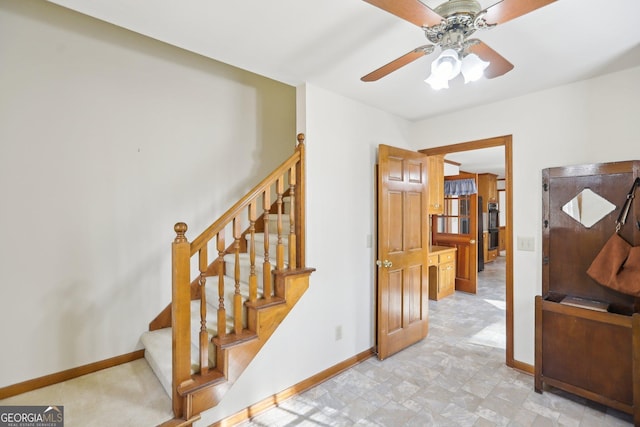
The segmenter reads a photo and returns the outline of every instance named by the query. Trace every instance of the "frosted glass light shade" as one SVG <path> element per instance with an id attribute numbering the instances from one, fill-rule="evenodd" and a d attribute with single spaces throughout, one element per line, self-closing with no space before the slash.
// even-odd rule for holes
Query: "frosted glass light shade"
<path id="1" fill-rule="evenodd" d="M 431 75 L 424 81 L 427 83 L 435 90 L 439 90 L 444 88 L 448 88 L 448 81 L 456 77 L 460 72 L 462 65 L 457 52 L 452 49 L 446 49 L 431 63 Z"/>
<path id="2" fill-rule="evenodd" d="M 457 52 L 452 49 L 445 49 L 436 60 L 434 60 L 431 66 L 431 72 L 439 78 L 443 78 L 450 80 L 456 77 L 460 72 L 462 65 Z"/>
<path id="3" fill-rule="evenodd" d="M 427 79 L 423 80 L 430 85 L 432 89 L 437 91 L 438 90 L 448 88 L 448 80 L 445 78 L 441 78 L 431 73 L 431 74 Z"/>
<path id="4" fill-rule="evenodd" d="M 471 53 L 464 57 L 462 61 L 461 67 L 461 71 L 464 77 L 465 83 L 476 81 L 484 76 L 484 70 L 489 66 L 489 62 L 484 61 L 475 54 Z"/>

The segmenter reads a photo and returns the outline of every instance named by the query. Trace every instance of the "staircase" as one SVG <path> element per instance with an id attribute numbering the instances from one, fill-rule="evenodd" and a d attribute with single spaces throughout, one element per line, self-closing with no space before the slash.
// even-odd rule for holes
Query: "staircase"
<path id="1" fill-rule="evenodd" d="M 166 422 L 163 426 L 190 426 L 200 418 L 199 413 L 217 405 L 307 289 L 312 268 L 305 268 L 304 225 L 304 137 L 300 133 L 294 154 L 190 243 L 186 238 L 187 226 L 183 223 L 175 224 L 176 237 L 172 246 L 173 263 L 172 302 L 150 324 L 150 330 L 142 335 L 141 340 L 145 348 L 145 357 L 172 400 L 175 418 Z M 232 235 L 231 244 L 226 244 L 225 235 Z M 264 212 L 258 215 L 258 207 Z M 209 253 L 215 254 L 210 260 Z"/>

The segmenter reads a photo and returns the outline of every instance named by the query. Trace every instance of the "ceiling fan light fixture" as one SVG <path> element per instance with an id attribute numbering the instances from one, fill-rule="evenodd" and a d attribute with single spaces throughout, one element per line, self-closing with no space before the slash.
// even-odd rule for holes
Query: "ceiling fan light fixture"
<path id="1" fill-rule="evenodd" d="M 446 49 L 431 63 L 431 75 L 424 81 L 429 84 L 433 90 L 438 90 L 450 87 L 449 86 L 447 81 L 454 79 L 461 71 L 462 64 L 458 54 L 454 49 Z"/>
<path id="2" fill-rule="evenodd" d="M 426 83 L 430 85 L 433 90 L 447 89 L 449 87 L 448 84 L 448 80 L 445 78 L 440 78 L 432 73 L 431 74 L 428 78 L 424 80 Z"/>
<path id="3" fill-rule="evenodd" d="M 464 78 L 465 84 L 471 82 L 478 80 L 484 76 L 484 71 L 490 64 L 489 62 L 483 61 L 480 57 L 473 53 L 472 53 L 465 56 L 462 60 L 461 68 L 461 72 Z"/>
<path id="4" fill-rule="evenodd" d="M 435 76 L 439 79 L 451 80 L 459 74 L 462 66 L 458 53 L 452 49 L 446 49 L 431 64 L 431 74 Z"/>

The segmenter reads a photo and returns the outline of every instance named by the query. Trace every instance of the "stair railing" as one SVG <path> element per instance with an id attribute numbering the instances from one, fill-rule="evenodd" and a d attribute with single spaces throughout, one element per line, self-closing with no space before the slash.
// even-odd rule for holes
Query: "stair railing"
<path id="1" fill-rule="evenodd" d="M 214 337 L 226 342 L 241 338 L 247 327 L 243 310 L 245 302 L 255 303 L 258 299 L 261 278 L 262 299 L 268 300 L 273 297 L 272 271 L 270 248 L 270 215 L 276 215 L 276 241 L 275 270 L 285 270 L 285 252 L 284 237 L 288 240 L 286 262 L 286 269 L 305 268 L 305 211 L 305 176 L 304 135 L 299 133 L 294 154 L 283 163 L 191 242 L 186 239 L 187 224 L 178 222 L 174 227 L 176 234 L 172 247 L 172 303 L 171 307 L 173 382 L 173 407 L 175 416 L 182 416 L 183 405 L 179 391 L 181 385 L 191 382 L 197 376 L 201 384 L 221 378 L 209 363 L 209 346 Z M 192 372 L 191 359 L 191 318 L 192 282 L 191 273 L 192 263 L 197 265 L 200 303 L 199 364 Z M 205 285 L 209 276 L 217 277 L 217 331 L 211 333 L 206 329 L 207 309 Z M 230 337 L 226 327 L 227 311 L 225 304 L 225 272 L 224 256 L 230 253 L 234 254 L 232 313 L 233 322 Z M 245 300 L 240 291 L 240 253 L 244 247 L 243 238 L 248 239 L 250 269 L 248 298 Z M 262 277 L 258 278 L 256 272 L 255 233 L 264 230 L 264 255 Z M 283 218 L 287 214 L 291 226 L 288 231 L 283 229 Z M 284 213 L 284 197 L 289 197 L 290 207 L 288 214 Z M 225 238 L 226 232 L 232 236 L 233 241 L 228 248 Z M 209 259 L 209 245 L 217 255 L 213 260 Z M 242 226 L 247 223 L 249 228 L 243 233 Z M 261 219 L 258 215 L 258 208 L 262 209 Z M 272 213 L 274 204 L 276 212 Z"/>

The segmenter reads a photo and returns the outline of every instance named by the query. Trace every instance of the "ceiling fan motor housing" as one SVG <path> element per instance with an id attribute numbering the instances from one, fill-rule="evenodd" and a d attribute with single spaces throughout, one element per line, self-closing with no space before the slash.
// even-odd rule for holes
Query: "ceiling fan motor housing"
<path id="1" fill-rule="evenodd" d="M 468 14 L 475 15 L 482 10 L 480 3 L 476 0 L 451 0 L 437 6 L 434 10 L 436 13 L 445 18 L 457 14 Z"/>
<path id="2" fill-rule="evenodd" d="M 433 10 L 444 18 L 440 24 L 429 27 L 424 27 L 425 34 L 428 40 L 444 49 L 451 48 L 460 51 L 464 48 L 464 40 L 476 31 L 475 18 L 483 9 L 477 0 L 450 0 L 438 6 Z"/>
<path id="3" fill-rule="evenodd" d="M 515 66 L 478 38 L 469 38 L 476 30 L 487 30 L 557 1 L 558 0 L 497 0 L 490 6 L 484 8 L 478 0 L 449 0 L 442 3 L 434 9 L 429 6 L 430 0 L 363 0 L 421 28 L 424 32 L 426 37 L 432 44 L 421 46 L 394 60 L 361 78 L 362 81 L 375 81 L 423 56 L 431 54 L 436 46 L 442 50 L 441 56 L 450 49 L 457 53 L 459 60 L 467 63 L 476 68 L 482 65 L 484 77 L 491 79 L 501 76 L 512 70 Z M 475 81 L 476 72 L 470 72 L 468 81 Z M 434 81 L 442 89 L 444 81 Z"/>

